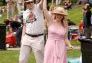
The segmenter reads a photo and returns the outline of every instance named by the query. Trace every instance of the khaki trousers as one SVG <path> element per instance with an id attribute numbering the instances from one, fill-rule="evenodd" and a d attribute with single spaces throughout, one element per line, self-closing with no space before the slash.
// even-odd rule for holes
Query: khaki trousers
<path id="1" fill-rule="evenodd" d="M 19 62 L 20 63 L 27 63 L 28 61 L 29 54 L 30 54 L 33 50 L 34 54 L 36 60 L 36 63 L 43 63 L 44 55 L 44 36 L 35 37 L 31 37 L 27 35 L 24 35 L 22 38 L 22 43 L 20 51 Z"/>

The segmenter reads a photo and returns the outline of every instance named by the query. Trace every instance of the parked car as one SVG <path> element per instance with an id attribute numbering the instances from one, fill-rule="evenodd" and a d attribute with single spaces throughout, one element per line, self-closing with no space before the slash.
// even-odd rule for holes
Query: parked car
<path id="1" fill-rule="evenodd" d="M 71 25 L 73 26 L 69 26 L 68 30 L 69 28 L 68 35 L 68 39 L 71 40 L 77 40 L 79 36 L 79 27 L 75 25 Z"/>

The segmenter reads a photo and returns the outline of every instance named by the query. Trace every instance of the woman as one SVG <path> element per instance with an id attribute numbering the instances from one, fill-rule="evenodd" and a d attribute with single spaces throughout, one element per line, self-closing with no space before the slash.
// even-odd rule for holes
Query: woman
<path id="1" fill-rule="evenodd" d="M 44 63 L 66 63 L 66 43 L 71 49 L 72 47 L 72 46 L 68 40 L 66 35 L 67 35 L 68 30 L 67 21 L 66 23 L 65 18 L 67 15 L 66 10 L 65 12 L 64 8 L 60 7 L 57 7 L 53 10 L 52 11 L 50 16 L 45 6 L 44 4 L 44 10 L 43 8 L 45 18 L 47 19 L 48 23 L 48 38 L 45 46 L 44 59 Z"/>

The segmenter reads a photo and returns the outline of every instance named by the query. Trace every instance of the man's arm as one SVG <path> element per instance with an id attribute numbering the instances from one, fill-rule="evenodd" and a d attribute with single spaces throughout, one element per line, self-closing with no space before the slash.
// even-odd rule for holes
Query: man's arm
<path id="1" fill-rule="evenodd" d="M 43 9 L 43 0 L 40 0 L 40 2 L 38 4 L 41 9 Z"/>

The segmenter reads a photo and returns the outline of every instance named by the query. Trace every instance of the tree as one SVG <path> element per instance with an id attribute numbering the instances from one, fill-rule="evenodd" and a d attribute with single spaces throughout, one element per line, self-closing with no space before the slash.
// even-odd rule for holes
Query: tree
<path id="1" fill-rule="evenodd" d="M 7 4 L 6 3 L 5 0 L 0 0 L 0 1 L 2 4 L 3 5 Z"/>

